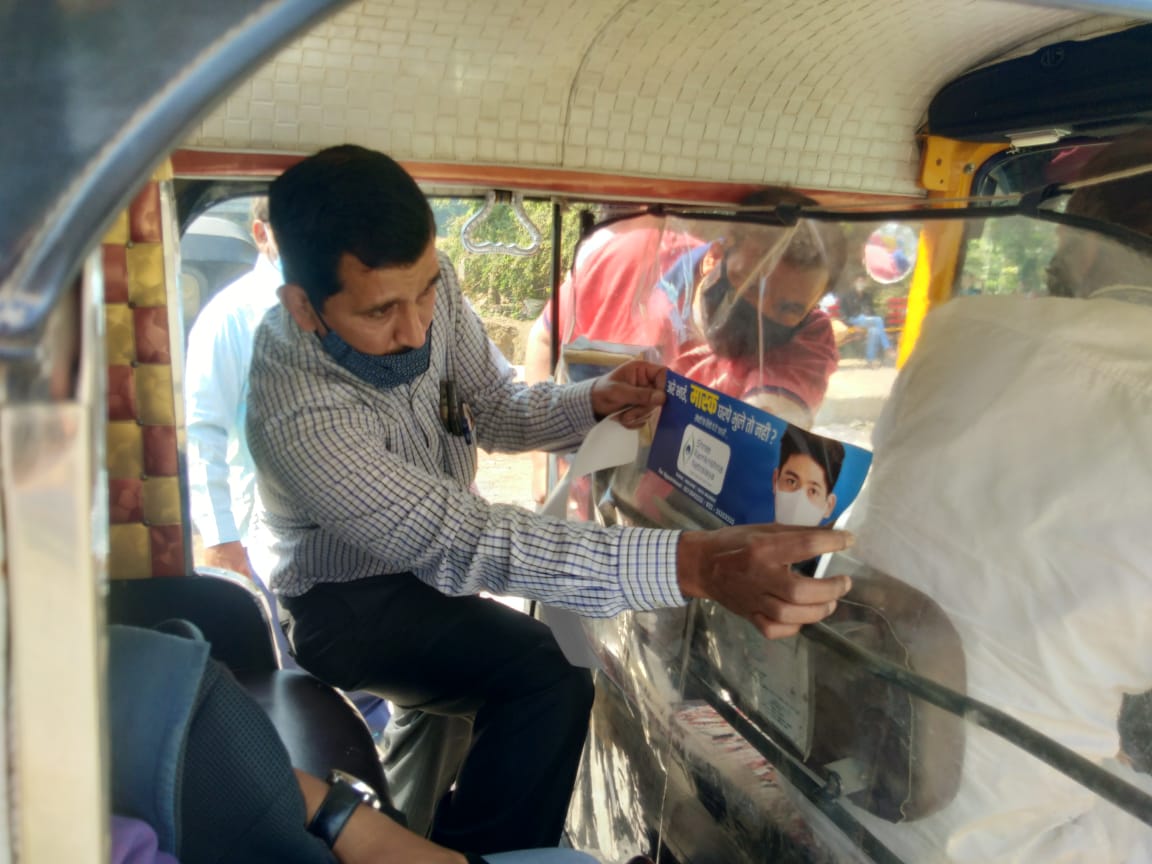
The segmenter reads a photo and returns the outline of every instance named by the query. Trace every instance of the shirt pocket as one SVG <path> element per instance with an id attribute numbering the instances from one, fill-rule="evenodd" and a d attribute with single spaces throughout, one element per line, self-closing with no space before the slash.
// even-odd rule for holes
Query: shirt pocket
<path id="1" fill-rule="evenodd" d="M 408 464 L 431 473 L 440 473 L 442 457 L 441 431 L 437 413 L 431 411 L 426 403 L 427 395 L 419 393 L 411 406 L 407 399 L 398 400 L 378 410 L 384 438 L 384 446 L 387 451 Z"/>

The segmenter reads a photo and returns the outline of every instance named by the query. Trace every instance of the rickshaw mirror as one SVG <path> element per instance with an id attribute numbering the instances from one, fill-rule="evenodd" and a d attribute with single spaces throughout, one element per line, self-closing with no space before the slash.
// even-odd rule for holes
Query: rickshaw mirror
<path id="1" fill-rule="evenodd" d="M 863 264 L 870 277 L 875 281 L 882 284 L 891 284 L 901 281 L 910 273 L 915 263 L 917 251 L 918 233 L 911 227 L 903 223 L 891 222 L 883 225 L 872 232 L 866 241 L 863 252 Z"/>

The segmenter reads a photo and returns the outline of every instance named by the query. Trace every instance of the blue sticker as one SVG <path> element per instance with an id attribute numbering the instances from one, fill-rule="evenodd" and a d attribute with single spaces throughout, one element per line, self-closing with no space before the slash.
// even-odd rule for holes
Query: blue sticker
<path id="1" fill-rule="evenodd" d="M 662 410 L 648 458 L 648 468 L 727 524 L 779 523 L 808 526 L 831 525 L 857 497 L 871 464 L 872 454 L 867 450 L 806 431 L 768 413 L 674 373 L 667 372 L 667 400 Z"/>

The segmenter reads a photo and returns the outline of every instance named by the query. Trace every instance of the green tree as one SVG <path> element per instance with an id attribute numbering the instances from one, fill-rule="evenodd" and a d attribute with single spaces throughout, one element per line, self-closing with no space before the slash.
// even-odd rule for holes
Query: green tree
<path id="1" fill-rule="evenodd" d="M 966 249 L 964 264 L 964 281 L 971 290 L 989 294 L 1045 293 L 1045 270 L 1056 248 L 1056 226 L 1052 223 L 1016 216 L 1004 218 L 992 218 L 983 222 L 981 236 L 970 239 Z"/>
<path id="2" fill-rule="evenodd" d="M 446 216 L 439 233 L 437 246 L 450 257 L 457 270 L 464 294 L 479 311 L 522 319 L 533 319 L 552 292 L 552 203 L 543 201 L 525 201 L 525 212 L 542 235 L 540 247 L 530 258 L 497 253 L 478 254 L 465 251 L 461 237 L 462 229 L 470 217 L 484 206 L 482 201 L 467 202 L 467 207 L 459 207 L 457 198 L 452 206 L 433 205 L 439 221 L 441 212 Z M 477 242 L 495 242 L 528 246 L 530 234 L 518 221 L 511 206 L 498 204 L 475 230 L 473 236 Z M 569 211 L 563 220 L 561 273 L 567 272 L 579 234 L 579 225 L 574 211 Z"/>

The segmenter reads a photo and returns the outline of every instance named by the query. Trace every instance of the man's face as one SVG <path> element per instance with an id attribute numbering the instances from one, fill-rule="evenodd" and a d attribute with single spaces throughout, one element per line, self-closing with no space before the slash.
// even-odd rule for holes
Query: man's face
<path id="1" fill-rule="evenodd" d="M 768 276 L 760 306 L 761 314 L 779 324 L 790 327 L 796 327 L 815 306 L 828 288 L 828 271 L 822 268 L 805 269 L 781 260 Z"/>
<path id="2" fill-rule="evenodd" d="M 784 524 L 814 526 L 830 516 L 835 507 L 836 497 L 828 488 L 824 470 L 818 462 L 809 455 L 794 453 L 774 473 L 774 487 L 776 494 L 776 520 Z"/>
<path id="3" fill-rule="evenodd" d="M 440 274 L 434 243 L 432 240 L 421 257 L 412 265 L 371 269 L 347 252 L 342 255 L 336 272 L 343 290 L 328 298 L 321 313 L 325 322 L 354 349 L 372 355 L 393 354 L 423 346 L 432 320 Z M 320 323 L 319 332 L 324 332 Z"/>
<path id="4" fill-rule="evenodd" d="M 799 267 L 773 254 L 772 237 L 749 236 L 738 240 L 728 247 L 720 247 L 710 251 L 701 262 L 701 285 L 709 285 L 717 278 L 721 260 L 725 258 L 728 278 L 735 290 L 736 298 L 750 303 L 766 319 L 784 327 L 796 327 L 816 305 L 828 288 L 828 270 L 818 265 Z"/>

